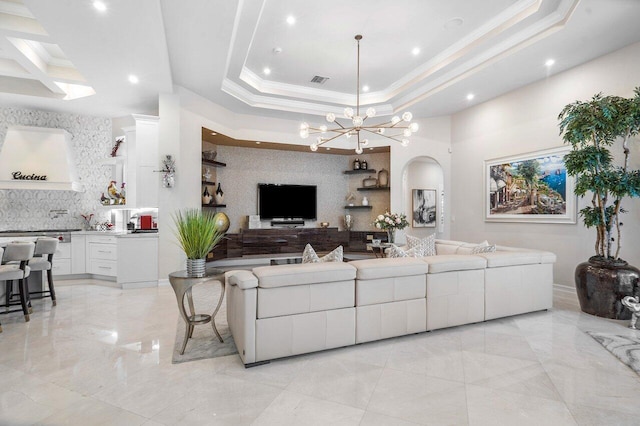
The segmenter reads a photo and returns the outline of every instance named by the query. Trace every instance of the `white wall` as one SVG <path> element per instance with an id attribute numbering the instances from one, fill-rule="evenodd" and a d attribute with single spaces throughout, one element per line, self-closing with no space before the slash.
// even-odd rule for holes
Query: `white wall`
<path id="1" fill-rule="evenodd" d="M 558 258 L 554 271 L 556 284 L 572 285 L 575 266 L 594 254 L 595 232 L 584 228 L 579 217 L 577 224 L 546 224 L 490 223 L 484 221 L 483 160 L 555 147 L 563 145 L 558 129 L 557 116 L 565 105 L 576 100 L 587 100 L 596 93 L 602 91 L 607 95 L 632 96 L 634 86 L 640 85 L 640 42 L 580 66 L 456 114 L 452 118 L 452 217 L 456 218 L 452 225 L 452 238 L 467 241 L 481 241 L 486 239 L 492 243 L 549 250 L 555 252 Z M 625 214 L 622 258 L 637 266 L 640 262 L 640 201 L 636 199 L 623 203 L 629 213 Z M 639 168 L 640 155 L 635 155 L 632 167 Z M 587 200 L 579 200 L 578 210 L 586 205 Z M 635 154 L 639 154 L 638 145 L 636 141 Z"/>

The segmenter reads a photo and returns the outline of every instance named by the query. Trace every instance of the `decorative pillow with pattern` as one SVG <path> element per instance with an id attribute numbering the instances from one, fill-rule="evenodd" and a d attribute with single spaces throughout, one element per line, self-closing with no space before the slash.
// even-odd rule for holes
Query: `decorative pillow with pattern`
<path id="1" fill-rule="evenodd" d="M 423 238 L 414 237 L 406 234 L 406 239 L 408 250 L 414 249 L 420 255 L 416 257 L 431 256 L 436 256 L 435 239 L 436 235 L 435 233 L 427 237 Z"/>
<path id="2" fill-rule="evenodd" d="M 471 254 L 488 253 L 495 252 L 496 250 L 496 245 L 494 244 L 492 245 L 479 245 L 473 248 Z"/>
<path id="3" fill-rule="evenodd" d="M 415 248 L 404 250 L 396 245 L 392 245 L 386 250 L 389 258 L 417 257 L 423 257 L 421 253 Z"/>
<path id="4" fill-rule="evenodd" d="M 302 259 L 302 263 L 311 263 L 334 262 L 343 262 L 343 248 L 341 245 L 323 257 L 319 257 L 311 245 L 307 244 L 303 252 Z"/>

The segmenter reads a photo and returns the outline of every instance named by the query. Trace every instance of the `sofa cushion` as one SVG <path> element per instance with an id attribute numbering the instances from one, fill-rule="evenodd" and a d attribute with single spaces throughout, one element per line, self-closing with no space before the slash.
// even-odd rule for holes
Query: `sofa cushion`
<path id="1" fill-rule="evenodd" d="M 419 257 L 428 256 L 432 256 L 436 255 L 435 242 L 435 238 L 436 234 L 434 233 L 424 238 L 420 238 L 406 235 L 406 240 L 408 249 L 410 250 L 414 249 Z"/>
<path id="2" fill-rule="evenodd" d="M 453 271 L 480 269 L 486 268 L 487 262 L 481 255 L 464 255 L 452 254 L 450 255 L 441 255 L 430 257 L 425 257 L 421 260 L 428 264 L 428 273 L 439 273 Z"/>
<path id="3" fill-rule="evenodd" d="M 334 262 L 343 262 L 343 249 L 342 244 L 335 249 L 323 257 L 319 257 L 311 245 L 307 244 L 303 252 L 302 259 L 302 263 L 311 263 Z"/>
<path id="4" fill-rule="evenodd" d="M 416 248 L 413 248 L 409 250 L 406 250 L 393 244 L 387 249 L 388 257 L 391 258 L 403 258 L 412 257 L 416 258 L 425 256 Z"/>
<path id="5" fill-rule="evenodd" d="M 360 280 L 394 277 L 426 274 L 428 269 L 427 265 L 420 259 L 412 258 L 394 258 L 372 259 L 360 260 L 348 262 L 357 269 L 356 278 Z"/>
<path id="6" fill-rule="evenodd" d="M 493 253 L 484 253 L 476 255 L 485 259 L 486 259 L 488 268 L 509 266 L 517 265 L 536 264 L 541 263 L 542 252 L 536 251 L 497 251 Z"/>
<path id="7" fill-rule="evenodd" d="M 450 240 L 446 240 L 436 239 L 435 242 L 436 254 L 439 255 L 455 254 L 458 247 L 466 243 L 463 242 Z"/>
<path id="8" fill-rule="evenodd" d="M 225 273 L 226 280 L 229 285 L 236 285 L 240 288 L 244 290 L 245 289 L 254 288 L 258 286 L 258 280 L 254 274 L 249 271 L 245 270 L 233 270 Z"/>
<path id="9" fill-rule="evenodd" d="M 340 262 L 321 263 L 293 264 L 257 267 L 253 269 L 253 272 L 258 279 L 259 287 L 264 288 L 271 288 L 296 285 L 342 281 L 355 279 L 356 273 L 356 269 L 348 263 Z"/>
<path id="10" fill-rule="evenodd" d="M 458 247 L 456 251 L 456 254 L 464 254 L 466 255 L 471 254 L 475 254 L 474 250 L 482 249 L 481 248 L 489 246 L 488 240 L 487 242 L 486 240 L 480 243 L 465 243 Z"/>

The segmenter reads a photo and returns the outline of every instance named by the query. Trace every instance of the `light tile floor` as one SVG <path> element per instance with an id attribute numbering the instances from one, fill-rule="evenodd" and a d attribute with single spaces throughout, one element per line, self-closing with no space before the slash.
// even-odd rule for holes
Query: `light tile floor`
<path id="1" fill-rule="evenodd" d="M 58 285 L 58 306 L 53 309 L 49 300 L 35 301 L 30 323 L 25 323 L 20 314 L 0 315 L 5 332 L 0 335 L 0 424 L 5 425 L 240 425 L 245 424 L 268 425 L 409 425 L 413 424 L 492 425 L 639 425 L 640 377 L 610 354 L 583 331 L 638 333 L 627 329 L 624 322 L 600 319 L 579 312 L 575 294 L 556 290 L 554 310 L 520 316 L 285 359 L 245 370 L 237 355 L 171 365 L 178 313 L 171 287 L 125 291 L 105 286 L 84 284 L 70 286 Z"/>

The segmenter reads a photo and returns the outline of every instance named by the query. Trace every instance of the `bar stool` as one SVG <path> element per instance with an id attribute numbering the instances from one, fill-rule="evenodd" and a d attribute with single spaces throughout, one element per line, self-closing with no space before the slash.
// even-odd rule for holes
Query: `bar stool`
<path id="1" fill-rule="evenodd" d="M 45 237 L 39 237 L 35 243 L 34 257 L 28 261 L 28 265 L 32 272 L 37 271 L 47 271 L 47 277 L 49 290 L 30 292 L 30 294 L 41 294 L 44 296 L 50 296 L 54 307 L 57 304 L 52 271 L 53 256 L 58 248 L 59 241 L 57 238 Z"/>
<path id="2" fill-rule="evenodd" d="M 18 280 L 19 284 L 20 303 L 26 322 L 30 320 L 29 315 L 31 311 L 29 307 L 28 277 L 31 270 L 27 263 L 33 256 L 35 249 L 35 244 L 32 242 L 12 242 L 5 247 L 2 259 L 3 264 L 0 265 L 0 281 L 6 281 L 7 285 L 7 300 L 6 307 L 10 306 L 9 299 L 10 297 L 9 290 L 13 285 L 13 280 Z M 14 312 L 18 312 L 21 310 L 7 310 L 0 313 L 3 314 Z M 16 262 L 14 263 L 4 264 L 4 262 Z"/>

